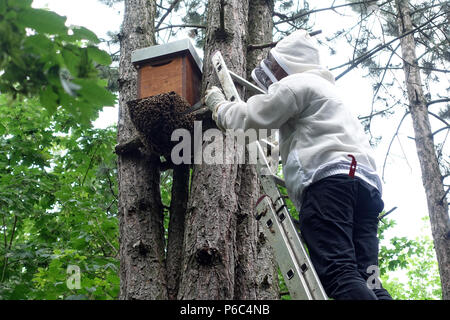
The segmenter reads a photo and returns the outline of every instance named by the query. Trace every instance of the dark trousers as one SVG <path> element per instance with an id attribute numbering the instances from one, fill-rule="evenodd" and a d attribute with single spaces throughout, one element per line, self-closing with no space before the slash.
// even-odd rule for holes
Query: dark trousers
<path id="1" fill-rule="evenodd" d="M 380 285 L 379 278 L 375 276 L 375 271 L 378 265 L 378 240 L 377 236 L 378 222 L 378 215 L 385 207 L 378 190 L 359 178 L 341 174 L 328 177 L 318 181 L 309 186 L 305 191 L 300 212 L 300 230 L 308 248 L 311 260 L 326 292 L 329 297 L 338 300 L 363 300 L 392 299 L 388 292 Z"/>

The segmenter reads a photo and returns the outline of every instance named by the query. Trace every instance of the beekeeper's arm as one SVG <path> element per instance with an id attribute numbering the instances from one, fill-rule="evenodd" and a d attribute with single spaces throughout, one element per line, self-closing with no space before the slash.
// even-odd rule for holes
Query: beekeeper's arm
<path id="1" fill-rule="evenodd" d="M 220 129 L 243 129 L 244 131 L 250 128 L 257 129 L 278 129 L 289 119 L 300 112 L 298 102 L 290 88 L 280 83 L 276 83 L 270 86 L 268 94 L 262 94 L 253 96 L 246 102 L 230 102 L 226 100 L 219 88 L 214 87 L 207 91 L 205 102 L 213 113 L 213 118 Z"/>

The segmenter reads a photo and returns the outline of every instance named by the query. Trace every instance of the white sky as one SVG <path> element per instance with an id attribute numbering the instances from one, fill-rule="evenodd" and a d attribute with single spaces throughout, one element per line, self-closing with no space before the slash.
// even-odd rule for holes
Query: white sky
<path id="1" fill-rule="evenodd" d="M 391 214 L 390 218 L 395 219 L 398 225 L 387 233 L 387 238 L 394 236 L 406 236 L 412 239 L 421 234 L 431 235 L 429 230 L 423 230 L 424 225 L 422 218 L 427 215 L 427 208 L 424 190 L 422 185 L 420 169 L 413 139 L 408 139 L 407 136 L 414 136 L 410 118 L 408 118 L 400 131 L 400 139 L 405 155 L 402 150 L 398 141 L 394 142 L 386 169 L 383 196 L 386 212 L 395 206 L 399 208 Z M 99 38 L 106 38 L 106 31 L 119 31 L 122 20 L 123 9 L 122 5 L 117 5 L 113 8 L 109 8 L 95 0 L 34 0 L 33 7 L 46 7 L 68 18 L 68 24 L 84 26 L 95 32 Z M 361 73 L 355 69 L 337 82 L 346 101 L 356 115 L 367 114 L 371 104 L 372 94 L 371 84 L 363 78 Z M 399 113 L 388 120 L 384 119 L 375 120 L 375 135 L 383 135 L 383 139 L 375 151 L 378 166 L 380 174 L 387 148 L 402 114 Z M 321 29 L 323 33 L 318 36 L 323 39 L 328 35 L 332 35 L 336 28 L 336 21 L 331 20 L 337 15 L 330 13 L 329 18 L 324 12 L 316 22 L 317 29 Z M 95 125 L 103 127 L 117 120 L 117 108 L 106 108 Z M 339 48 L 336 60 L 323 61 L 330 67 L 347 61 L 347 56 L 339 55 Z M 315 1 L 314 5 L 318 8 L 327 6 L 325 1 Z M 323 50 L 326 56 L 328 54 L 327 50 Z"/>

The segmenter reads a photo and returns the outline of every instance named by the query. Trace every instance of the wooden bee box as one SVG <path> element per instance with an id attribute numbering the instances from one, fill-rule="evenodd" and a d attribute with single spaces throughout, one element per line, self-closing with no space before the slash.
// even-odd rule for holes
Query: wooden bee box
<path id="1" fill-rule="evenodd" d="M 132 53 L 132 62 L 138 70 L 138 99 L 144 98 L 173 91 L 183 97 L 192 105 L 200 100 L 200 96 L 202 72 L 202 62 L 189 39 L 181 40 L 161 45 L 153 46 L 137 50 Z"/>

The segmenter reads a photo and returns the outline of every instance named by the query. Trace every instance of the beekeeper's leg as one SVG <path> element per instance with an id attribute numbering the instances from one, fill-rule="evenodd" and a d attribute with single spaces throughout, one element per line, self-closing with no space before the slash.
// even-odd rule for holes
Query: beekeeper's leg
<path id="1" fill-rule="evenodd" d="M 369 300 L 376 300 L 377 297 L 372 290 L 368 288 L 366 281 L 358 271 L 353 240 L 353 231 L 354 209 L 356 202 L 358 184 L 357 180 L 346 175 L 334 175 L 321 180 L 311 185 L 306 191 L 300 212 L 300 229 L 309 251 L 312 262 L 328 296 L 334 299 Z"/>

